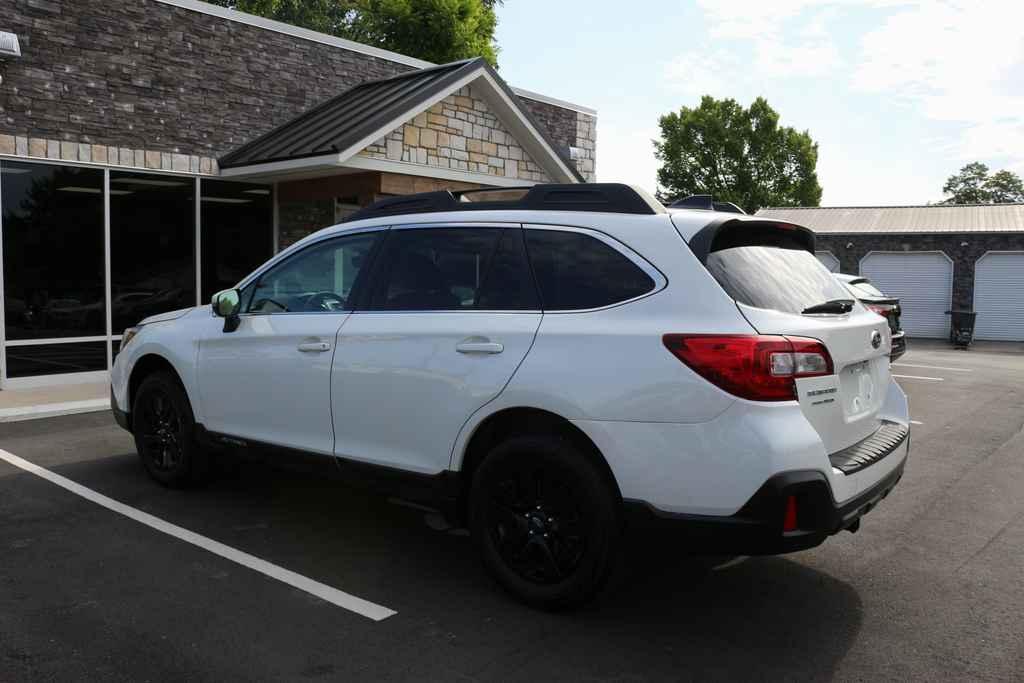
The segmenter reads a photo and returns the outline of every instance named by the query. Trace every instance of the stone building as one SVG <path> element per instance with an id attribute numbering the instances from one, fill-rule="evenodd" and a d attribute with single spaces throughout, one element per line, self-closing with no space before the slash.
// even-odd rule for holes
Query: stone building
<path id="1" fill-rule="evenodd" d="M 122 328 L 145 316 L 206 301 L 213 292 L 230 285 L 278 250 L 384 196 L 440 189 L 465 189 L 593 180 L 596 160 L 596 111 L 508 85 L 482 59 L 440 65 L 193 0 L 139 0 L 129 3 L 94 0 L 8 0 L 0 17 L 0 31 L 16 36 L 20 54 L 0 54 L 0 204 L 3 268 L 0 280 L 0 388 L 55 382 L 89 381 L 103 375 L 117 351 Z"/>
<path id="2" fill-rule="evenodd" d="M 788 221 L 816 231 L 818 258 L 833 271 L 868 276 L 883 292 L 901 298 L 903 327 L 912 336 L 943 338 L 949 334 L 949 310 L 974 310 L 977 314 L 975 337 L 987 340 L 1024 341 L 1024 204 L 974 205 L 941 205 L 878 207 L 786 207 L 761 209 L 756 215 Z"/>

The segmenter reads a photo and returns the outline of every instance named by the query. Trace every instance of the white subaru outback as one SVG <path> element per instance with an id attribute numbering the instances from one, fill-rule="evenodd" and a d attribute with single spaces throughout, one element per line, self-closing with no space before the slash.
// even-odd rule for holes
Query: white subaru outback
<path id="1" fill-rule="evenodd" d="M 841 530 L 857 531 L 862 516 L 891 491 L 903 473 L 909 442 L 908 401 L 889 373 L 890 329 L 885 320 L 856 302 L 815 258 L 813 233 L 795 225 L 732 213 L 694 209 L 670 210 L 629 185 L 542 185 L 514 192 L 431 193 L 383 200 L 344 223 L 315 233 L 277 255 L 210 305 L 153 316 L 126 331 L 112 373 L 112 404 L 118 423 L 133 433 L 143 465 L 160 484 L 179 486 L 199 481 L 221 449 L 278 449 L 289 457 L 315 456 L 335 471 L 443 510 L 470 529 L 486 566 L 500 584 L 524 601 L 547 608 L 578 604 L 595 594 L 610 573 L 625 530 L 653 526 L 694 552 L 779 553 L 811 548 Z"/>

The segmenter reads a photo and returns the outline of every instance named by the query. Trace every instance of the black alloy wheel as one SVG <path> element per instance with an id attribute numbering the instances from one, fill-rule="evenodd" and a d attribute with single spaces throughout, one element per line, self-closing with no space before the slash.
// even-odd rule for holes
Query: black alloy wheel
<path id="1" fill-rule="evenodd" d="M 491 450 L 473 473 L 468 508 L 471 532 L 487 569 L 506 590 L 526 603 L 546 609 L 558 609 L 580 605 L 595 595 L 606 582 L 615 560 L 622 529 L 621 501 L 613 483 L 592 454 L 583 452 L 568 439 L 557 436 L 521 436 L 508 439 Z"/>
<path id="2" fill-rule="evenodd" d="M 566 579 L 578 566 L 585 552 L 587 527 L 594 522 L 588 518 L 588 511 L 579 502 L 570 482 L 565 481 L 562 473 L 536 462 L 533 467 L 525 466 L 509 473 L 490 490 L 486 526 L 500 555 L 507 565 L 527 581 L 540 584 L 552 584 Z"/>
<path id="3" fill-rule="evenodd" d="M 139 402 L 141 410 L 136 416 L 141 444 L 140 454 L 150 466 L 160 471 L 172 471 L 181 466 L 182 456 L 182 443 L 185 437 L 182 428 L 182 418 L 163 387 L 155 387 L 145 394 L 145 400 Z"/>
<path id="4" fill-rule="evenodd" d="M 190 403 L 184 389 L 176 377 L 167 372 L 157 372 L 146 377 L 135 392 L 132 410 L 132 425 L 137 451 L 144 466 L 150 476 L 161 484 L 172 487 L 181 487 L 199 483 L 206 478 L 209 468 L 209 458 L 195 438 L 195 423 Z"/>

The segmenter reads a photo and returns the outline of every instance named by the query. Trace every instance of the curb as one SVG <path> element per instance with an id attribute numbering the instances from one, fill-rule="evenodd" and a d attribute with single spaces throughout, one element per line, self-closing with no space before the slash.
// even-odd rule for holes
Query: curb
<path id="1" fill-rule="evenodd" d="M 13 408 L 0 409 L 0 423 L 23 421 L 83 413 L 110 410 L 110 398 L 103 398 L 26 406 Z"/>

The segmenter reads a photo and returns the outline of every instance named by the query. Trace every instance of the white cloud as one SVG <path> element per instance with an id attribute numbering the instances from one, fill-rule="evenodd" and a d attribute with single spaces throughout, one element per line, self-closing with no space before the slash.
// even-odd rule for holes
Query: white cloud
<path id="1" fill-rule="evenodd" d="M 1014 166 L 1024 165 L 1024 59 L 1024 2 L 949 0 L 945 2 L 927 2 L 893 13 L 881 26 L 864 35 L 862 59 L 852 76 L 852 85 L 857 90 L 891 95 L 894 101 L 908 103 L 929 119 L 958 124 L 959 134 L 944 147 L 958 160 L 1001 159 Z"/>
<path id="2" fill-rule="evenodd" d="M 894 117 L 905 127 L 928 126 L 929 133 L 898 151 L 874 148 L 875 158 L 857 158 L 865 151 L 834 135 L 820 137 L 819 174 L 829 203 L 867 202 L 874 203 L 904 203 L 937 199 L 939 179 L 967 161 L 982 160 L 994 167 L 1024 172 L 1024 15 L 1023 0 L 700 0 L 706 40 L 697 42 L 663 66 L 663 83 L 671 90 L 688 95 L 712 94 L 746 101 L 767 90 L 784 92 L 801 87 L 798 78 L 856 100 L 888 102 L 858 115 L 883 127 Z M 803 120 L 813 122 L 816 113 L 803 111 Z"/>

